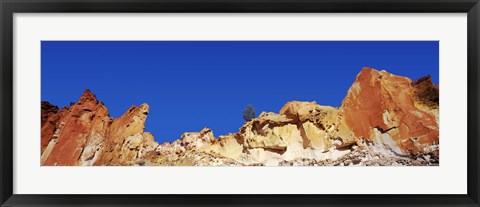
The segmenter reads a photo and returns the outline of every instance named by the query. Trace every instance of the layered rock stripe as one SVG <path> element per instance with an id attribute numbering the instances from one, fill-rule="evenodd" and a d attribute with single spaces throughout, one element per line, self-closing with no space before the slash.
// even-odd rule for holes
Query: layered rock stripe
<path id="1" fill-rule="evenodd" d="M 317 163 L 336 163 L 335 160 L 343 160 L 345 156 L 351 156 L 353 150 L 371 149 L 380 156 L 413 157 L 432 153 L 432 148 L 438 151 L 439 139 L 439 87 L 433 84 L 430 75 L 415 81 L 408 78 L 365 67 L 357 76 L 339 108 L 319 105 L 315 102 L 306 102 L 292 101 L 285 104 L 278 113 L 263 112 L 256 118 L 245 123 L 237 133 L 233 133 L 216 138 L 211 130 L 206 128 L 198 132 L 186 132 L 178 140 L 161 144 L 155 142 L 152 134 L 144 131 L 146 119 L 149 112 L 149 105 L 131 106 L 123 115 L 117 118 L 110 117 L 108 110 L 103 103 L 98 101 L 92 91 L 86 90 L 77 102 L 61 109 L 47 102 L 41 104 L 41 166 L 120 166 L 143 165 L 191 166 L 196 165 L 206 166 L 281 165 L 301 159 L 313 160 Z M 345 164 L 356 162 L 349 161 Z"/>

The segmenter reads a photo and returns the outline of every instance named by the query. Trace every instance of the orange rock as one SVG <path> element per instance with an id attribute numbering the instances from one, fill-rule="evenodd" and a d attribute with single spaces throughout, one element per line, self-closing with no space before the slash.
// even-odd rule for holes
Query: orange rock
<path id="1" fill-rule="evenodd" d="M 58 107 L 53 105 L 48 102 L 44 101 L 42 101 L 41 104 L 41 126 L 43 127 L 46 122 L 47 122 L 48 118 L 54 115 L 59 111 Z"/>
<path id="2" fill-rule="evenodd" d="M 88 89 L 73 106 L 60 109 L 46 102 L 42 102 L 41 155 L 41 165 L 82 165 L 86 166 L 125 165 L 192 165 L 200 160 L 205 164 L 219 165 L 214 161 L 209 159 L 216 156 L 231 159 L 243 164 L 277 163 L 281 160 L 305 159 L 335 159 L 347 150 L 335 152 L 335 149 L 349 149 L 356 144 L 362 147 L 374 143 L 373 147 L 387 154 L 416 154 L 439 144 L 438 110 L 439 87 L 434 85 L 429 75 L 414 82 L 408 78 L 364 67 L 348 91 L 340 108 L 319 105 L 315 102 L 304 102 L 292 101 L 285 104 L 278 114 L 271 112 L 263 112 L 256 118 L 245 123 L 237 133 L 215 138 L 212 130 L 205 128 L 199 132 L 189 132 L 184 134 L 178 140 L 160 145 L 155 141 L 152 134 L 144 131 L 146 119 L 149 112 L 149 105 L 132 106 L 121 116 L 115 119 L 111 118 L 107 109 Z M 190 155 L 189 161 L 181 160 Z"/>
<path id="3" fill-rule="evenodd" d="M 52 111 L 42 110 L 42 118 L 41 139 L 41 152 L 42 154 L 49 144 L 52 138 L 57 137 L 59 132 L 63 126 L 68 115 L 70 113 L 69 108 L 65 107 L 53 114 L 53 112 Z M 45 119 L 45 121 L 42 120 Z"/>
<path id="4" fill-rule="evenodd" d="M 422 105 L 426 107 L 435 109 L 439 107 L 439 85 L 435 86 L 432 81 L 432 79 L 430 75 L 421 78 L 414 82 L 413 86 L 414 88 L 414 100 L 418 105 Z"/>
<path id="5" fill-rule="evenodd" d="M 134 164 L 135 159 L 139 158 L 140 152 L 141 150 L 148 145 L 156 145 L 153 142 L 153 136 L 144 134 L 144 127 L 149 108 L 148 104 L 143 104 L 138 107 L 132 106 L 120 117 L 114 120 L 107 131 L 103 149 L 98 160 L 93 165 L 130 165 Z"/>
<path id="6" fill-rule="evenodd" d="M 50 140 L 50 142 L 54 141 L 51 151 L 49 151 L 42 157 L 44 161 L 43 165 L 77 165 L 84 146 L 88 139 L 91 130 L 96 119 L 109 114 L 97 114 L 97 111 L 103 107 L 103 104 L 98 102 L 95 96 L 88 90 L 86 90 L 77 103 L 71 107 L 68 114 L 62 120 L 61 127 L 58 128 L 58 136 L 54 140 Z"/>
<path id="7" fill-rule="evenodd" d="M 373 128 L 377 128 L 381 133 L 388 133 L 404 153 L 422 151 L 423 147 L 439 142 L 439 133 L 438 124 L 434 115 L 416 107 L 414 101 L 414 96 L 416 89 L 409 78 L 394 75 L 384 71 L 379 71 L 369 68 L 363 68 L 348 91 L 340 109 L 340 114 L 345 120 L 348 126 L 358 138 L 364 138 L 368 140 L 374 140 Z"/>
<path id="8" fill-rule="evenodd" d="M 138 107 L 134 106 L 130 107 L 127 112 L 117 119 L 113 119 L 109 117 L 109 112 L 103 103 L 99 102 L 91 91 L 86 90 L 80 98 L 77 103 L 69 108 L 65 107 L 56 113 L 52 109 L 53 107 L 47 104 L 42 104 L 42 119 L 46 119 L 42 129 L 42 148 L 41 165 L 133 165 L 136 159 L 144 155 L 146 150 L 153 150 L 159 145 L 154 140 L 153 135 L 149 133 L 144 133 L 144 127 L 149 108 L 146 103 Z"/>

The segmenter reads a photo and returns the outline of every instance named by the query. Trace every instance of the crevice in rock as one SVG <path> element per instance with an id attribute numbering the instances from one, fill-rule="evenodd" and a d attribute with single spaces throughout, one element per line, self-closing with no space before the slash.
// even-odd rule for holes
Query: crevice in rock
<path id="1" fill-rule="evenodd" d="M 303 126 L 303 124 L 299 124 L 301 123 L 297 124 L 297 128 L 300 132 L 300 134 L 302 138 L 303 142 L 302 141 L 303 145 L 304 150 L 305 149 L 309 147 L 311 143 L 310 138 L 309 140 L 305 130 Z"/>
<path id="2" fill-rule="evenodd" d="M 342 144 L 335 146 L 337 150 L 341 151 L 348 150 L 352 148 L 352 146 L 356 145 L 356 143 L 355 142 L 351 142 L 343 143 L 342 141 Z"/>
<path id="3" fill-rule="evenodd" d="M 386 133 L 390 131 L 391 130 L 398 128 L 397 126 L 391 127 L 385 130 L 379 126 L 378 125 L 373 128 L 375 128 L 383 134 L 384 133 Z"/>
<path id="4" fill-rule="evenodd" d="M 250 149 L 260 148 L 266 151 L 267 151 L 279 154 L 281 155 L 285 153 L 287 149 L 287 147 L 285 146 L 265 146 L 261 147 L 254 147 Z"/>

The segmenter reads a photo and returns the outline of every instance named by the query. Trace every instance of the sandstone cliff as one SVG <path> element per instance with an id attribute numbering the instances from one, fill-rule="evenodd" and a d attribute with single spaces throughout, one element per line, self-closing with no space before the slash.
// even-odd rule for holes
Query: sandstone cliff
<path id="1" fill-rule="evenodd" d="M 55 114 L 50 116 L 42 127 L 42 148 L 41 165 L 133 165 L 136 159 L 141 156 L 147 151 L 154 149 L 158 144 L 154 142 L 153 137 L 150 133 L 144 133 L 143 129 L 148 111 L 148 105 L 144 104 L 138 107 L 133 106 L 123 115 L 116 119 L 110 117 L 107 109 L 103 103 L 98 101 L 91 91 L 86 90 L 77 103 L 69 107 L 63 108 Z"/>
<path id="2" fill-rule="evenodd" d="M 292 101 L 285 104 L 278 113 L 263 112 L 258 117 L 242 125 L 237 133 L 215 137 L 211 129 L 205 128 L 199 132 L 186 132 L 175 142 L 159 144 L 155 142 L 152 134 L 143 131 L 149 108 L 147 104 L 131 107 L 121 116 L 115 119 L 110 117 L 107 108 L 87 89 L 75 104 L 61 109 L 46 102 L 42 102 L 41 165 L 49 166 L 64 165 L 72 166 L 125 165 L 200 166 L 226 166 L 263 165 L 272 166 L 323 165 L 438 165 L 439 127 L 439 88 L 432 83 L 430 75 L 415 81 L 383 71 L 379 71 L 369 68 L 363 68 L 351 86 L 339 108 L 319 105 L 315 102 L 306 102 Z"/>

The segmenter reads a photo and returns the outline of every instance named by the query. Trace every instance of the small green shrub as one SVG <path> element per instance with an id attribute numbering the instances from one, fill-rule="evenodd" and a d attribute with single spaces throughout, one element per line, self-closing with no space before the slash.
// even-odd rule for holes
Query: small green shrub
<path id="1" fill-rule="evenodd" d="M 255 108 L 250 104 L 248 104 L 244 110 L 243 113 L 243 118 L 247 121 L 249 121 L 255 118 L 256 114 Z"/>

